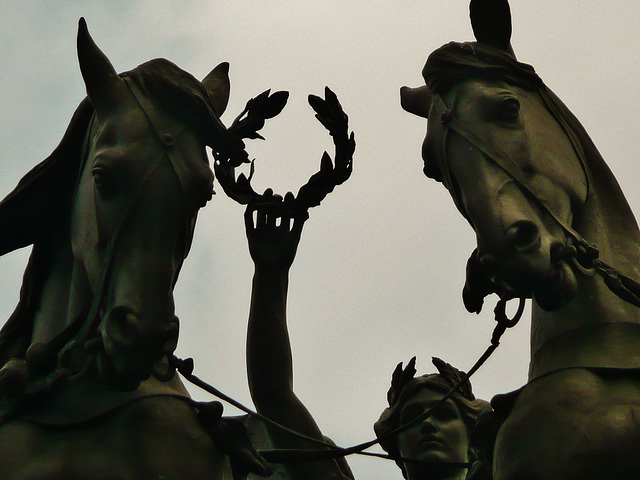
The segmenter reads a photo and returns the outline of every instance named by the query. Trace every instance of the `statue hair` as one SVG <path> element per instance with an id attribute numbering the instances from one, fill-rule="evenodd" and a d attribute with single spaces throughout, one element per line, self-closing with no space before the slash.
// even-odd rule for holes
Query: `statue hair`
<path id="1" fill-rule="evenodd" d="M 443 394 L 443 397 L 461 379 L 464 373 L 438 358 L 434 357 L 433 362 L 439 373 L 428 374 L 421 376 L 415 377 L 415 357 L 413 357 L 405 369 L 402 368 L 403 364 L 399 363 L 394 371 L 390 388 L 387 394 L 389 405 L 382 413 L 379 419 L 374 425 L 374 431 L 378 437 L 382 437 L 401 426 L 401 412 L 408 399 L 421 390 L 426 388 Z M 489 403 L 483 400 L 476 399 L 472 392 L 470 383 L 467 379 L 453 394 L 450 398 L 459 409 L 461 416 L 470 436 L 480 415 L 492 411 Z M 408 478 L 398 446 L 397 436 L 391 436 L 380 440 L 380 445 L 395 461 L 403 473 L 404 478 Z M 469 453 L 469 462 L 473 462 L 479 458 L 475 447 L 470 446 Z"/>

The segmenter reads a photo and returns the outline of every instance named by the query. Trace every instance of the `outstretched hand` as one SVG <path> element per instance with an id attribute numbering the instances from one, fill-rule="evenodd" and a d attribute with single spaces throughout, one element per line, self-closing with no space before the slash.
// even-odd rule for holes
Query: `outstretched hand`
<path id="1" fill-rule="evenodd" d="M 295 201 L 293 194 L 289 192 L 283 197 L 273 193 L 272 189 L 267 189 L 264 193 L 251 201 L 245 211 L 245 225 L 250 253 L 256 267 L 288 270 L 291 266 L 295 257 L 304 223 L 308 217 L 308 212 L 300 210 Z"/>

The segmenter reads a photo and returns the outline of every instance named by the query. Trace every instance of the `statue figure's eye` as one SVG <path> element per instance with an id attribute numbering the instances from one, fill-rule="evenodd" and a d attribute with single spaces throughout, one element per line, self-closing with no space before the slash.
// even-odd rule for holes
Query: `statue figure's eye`
<path id="1" fill-rule="evenodd" d="M 406 424 L 420 416 L 425 410 L 419 405 L 410 405 L 402 409 L 401 414 L 401 420 L 402 424 Z"/>
<path id="2" fill-rule="evenodd" d="M 500 103 L 499 114 L 501 119 L 507 121 L 515 121 L 519 119 L 520 109 L 520 102 L 514 97 L 508 97 L 503 99 Z"/>
<path id="3" fill-rule="evenodd" d="M 450 405 L 444 404 L 435 410 L 433 414 L 434 419 L 442 421 L 449 421 L 457 419 L 458 415 L 456 410 Z"/>

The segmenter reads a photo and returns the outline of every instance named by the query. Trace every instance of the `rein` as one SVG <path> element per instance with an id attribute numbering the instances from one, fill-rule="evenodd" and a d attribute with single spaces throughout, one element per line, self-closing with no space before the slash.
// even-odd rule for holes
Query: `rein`
<path id="1" fill-rule="evenodd" d="M 467 382 L 488 359 L 499 346 L 501 337 L 507 329 L 515 326 L 521 318 L 524 311 L 525 299 L 520 298 L 517 311 L 513 318 L 509 318 L 506 314 L 506 304 L 509 298 L 503 297 L 498 303 L 494 311 L 497 324 L 493 332 L 490 345 L 467 373 L 462 376 L 459 380 L 445 395 L 419 416 L 389 432 L 374 439 L 351 447 L 340 447 L 319 439 L 308 436 L 274 421 L 269 418 L 254 411 L 194 375 L 194 361 L 190 358 L 183 360 L 174 355 L 170 360 L 170 371 L 177 371 L 188 381 L 209 393 L 269 425 L 305 440 L 327 448 L 327 450 L 309 449 L 277 449 L 259 452 L 266 460 L 272 463 L 294 463 L 333 459 L 355 454 L 366 456 L 371 456 L 398 461 L 404 461 L 443 466 L 449 466 L 453 468 L 467 468 L 472 465 L 467 462 L 439 462 L 393 457 L 389 455 L 367 452 L 365 450 L 377 444 L 382 440 L 396 436 L 429 418 L 432 414 L 452 396 L 458 388 Z"/>

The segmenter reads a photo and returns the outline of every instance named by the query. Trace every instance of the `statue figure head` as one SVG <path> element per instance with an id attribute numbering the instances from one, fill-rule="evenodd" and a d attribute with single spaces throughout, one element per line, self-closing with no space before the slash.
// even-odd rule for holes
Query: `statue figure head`
<path id="1" fill-rule="evenodd" d="M 407 459 L 429 462 L 458 463 L 472 463 L 478 459 L 477 451 L 471 443 L 471 434 L 480 415 L 491 410 L 489 403 L 475 398 L 472 392 L 471 385 L 468 381 L 462 384 L 450 398 L 433 412 L 427 419 L 397 435 L 381 439 L 380 446 L 393 457 L 407 479 L 411 478 L 410 473 L 413 469 Z M 434 357 L 433 362 L 439 372 L 416 377 L 415 360 L 414 356 L 404 370 L 399 363 L 393 374 L 391 386 L 387 395 L 389 407 L 384 410 L 374 427 L 377 436 L 381 437 L 414 419 L 433 406 L 462 378 L 463 373 L 444 361 Z"/>

